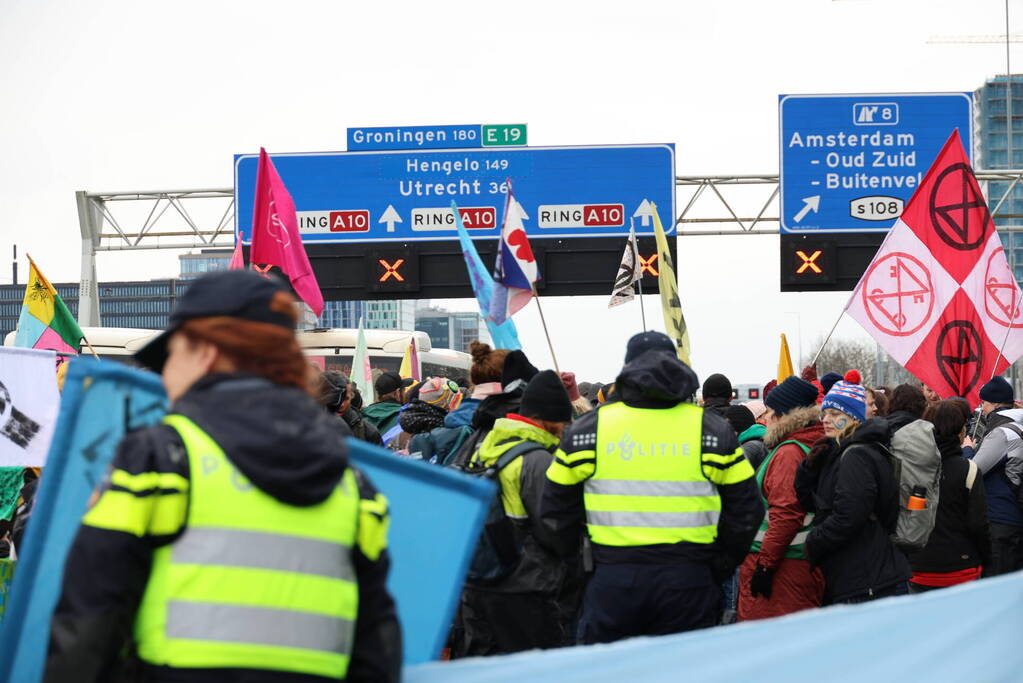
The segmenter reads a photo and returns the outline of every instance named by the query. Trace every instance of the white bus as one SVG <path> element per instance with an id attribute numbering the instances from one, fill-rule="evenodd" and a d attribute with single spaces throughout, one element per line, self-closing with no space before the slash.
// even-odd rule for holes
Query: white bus
<path id="1" fill-rule="evenodd" d="M 387 370 L 398 371 L 411 336 L 415 335 L 422 377 L 441 376 L 453 379 L 468 378 L 471 365 L 471 355 L 450 349 L 433 348 L 427 333 L 392 330 L 369 329 L 364 331 L 374 377 Z M 298 331 L 296 336 L 306 356 L 322 368 L 350 375 L 352 361 L 358 333 L 355 329 L 330 328 Z M 161 331 L 155 330 L 123 328 L 87 327 L 81 329 L 99 357 L 131 364 L 131 356 Z M 5 337 L 4 345 L 13 346 L 16 332 L 11 332 Z M 82 353 L 88 353 L 87 348 L 83 346 Z"/>

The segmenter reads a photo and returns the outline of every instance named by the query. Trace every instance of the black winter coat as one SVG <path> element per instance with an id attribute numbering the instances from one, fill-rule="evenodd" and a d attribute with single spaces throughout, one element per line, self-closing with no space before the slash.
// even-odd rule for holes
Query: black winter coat
<path id="1" fill-rule="evenodd" d="M 970 463 L 963 456 L 957 439 L 949 441 L 938 440 L 938 446 L 943 456 L 938 509 L 934 528 L 925 547 L 909 557 L 911 566 L 915 572 L 954 572 L 979 566 L 989 566 L 991 562 L 991 545 L 987 514 L 987 501 L 982 473 L 977 472 L 971 488 L 967 490 L 966 481 Z"/>
<path id="2" fill-rule="evenodd" d="M 831 438 L 818 441 L 808 458 L 800 465 L 795 482 L 798 497 L 806 510 L 815 512 L 814 524 L 806 539 L 805 548 L 813 565 L 822 567 L 826 580 L 825 603 L 831 603 L 870 597 L 909 579 L 912 573 L 905 555 L 896 548 L 890 537 L 895 528 L 899 512 L 899 490 L 887 452 L 889 425 L 883 418 L 875 418 L 864 423 L 849 437 L 840 444 Z"/>

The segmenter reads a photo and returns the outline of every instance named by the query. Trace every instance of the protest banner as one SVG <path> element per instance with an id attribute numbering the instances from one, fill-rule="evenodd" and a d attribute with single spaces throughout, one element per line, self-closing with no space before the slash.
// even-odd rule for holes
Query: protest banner
<path id="1" fill-rule="evenodd" d="M 92 492 L 105 473 L 121 438 L 126 432 L 158 421 L 163 416 L 165 403 L 163 389 L 156 375 L 140 372 L 114 362 L 74 359 L 68 371 L 58 418 L 34 510 L 26 531 L 0 634 L 0 680 L 30 683 L 40 680 L 45 662 L 51 617 L 60 593 L 65 560 Z M 51 359 L 49 373 L 54 373 Z"/>
<path id="2" fill-rule="evenodd" d="M 55 373 L 56 352 L 50 350 L 10 347 L 0 347 L 0 467 L 23 466 L 39 467 L 45 464 L 47 451 L 51 442 L 60 402 Z"/>
<path id="3" fill-rule="evenodd" d="M 93 489 L 105 473 L 119 441 L 127 431 L 156 423 L 165 415 L 165 395 L 158 376 L 105 361 L 75 360 L 70 367 L 49 461 L 25 539 L 4 622 L 0 627 L 0 680 L 39 681 L 43 670 L 51 617 L 58 599 L 66 557 Z M 411 664 L 437 658 L 446 637 L 469 562 L 495 488 L 493 483 L 427 464 L 399 459 L 385 450 L 354 439 L 348 439 L 350 456 L 388 499 L 392 511 L 388 543 L 393 565 L 387 586 L 396 600 L 403 631 L 405 663 Z"/>

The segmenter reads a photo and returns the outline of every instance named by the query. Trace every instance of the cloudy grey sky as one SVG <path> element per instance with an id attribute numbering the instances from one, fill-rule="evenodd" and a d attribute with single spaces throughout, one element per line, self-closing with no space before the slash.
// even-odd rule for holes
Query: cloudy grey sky
<path id="1" fill-rule="evenodd" d="M 441 0 L 433 2 L 170 2 L 0 0 L 0 263 L 8 263 L 11 243 L 32 254 L 53 282 L 79 278 L 79 236 L 74 191 L 143 190 L 231 186 L 231 154 L 267 149 L 274 152 L 343 150 L 347 126 L 527 121 L 530 145 L 673 142 L 680 175 L 777 173 L 777 94 L 789 93 L 971 91 L 1005 68 L 1005 45 L 934 45 L 927 42 L 934 35 L 997 34 L 1005 31 L 1002 0 L 917 0 L 633 2 L 565 1 L 488 3 Z M 839 314 L 848 294 L 779 294 L 776 236 L 682 237 L 679 242 L 679 281 L 698 374 L 725 371 L 736 382 L 764 382 L 774 373 L 780 332 L 807 352 Z M 619 367 L 626 338 L 640 327 L 635 303 L 608 312 L 604 296 L 544 300 L 563 369 L 575 369 L 583 379 L 610 379 Z M 177 252 L 100 254 L 100 280 L 166 277 L 177 273 Z M 527 351 L 542 365 L 550 363 L 538 318 L 532 306 L 515 317 Z M 1023 2 L 1011 4 L 1013 30 L 1023 22 Z M 854 321 L 844 321 L 839 335 L 863 335 Z M 659 324 L 659 303 L 648 296 L 647 315 Z M 11 281 L 7 265 L 0 269 L 0 282 Z M 456 301 L 449 306 L 469 310 L 473 302 Z"/>

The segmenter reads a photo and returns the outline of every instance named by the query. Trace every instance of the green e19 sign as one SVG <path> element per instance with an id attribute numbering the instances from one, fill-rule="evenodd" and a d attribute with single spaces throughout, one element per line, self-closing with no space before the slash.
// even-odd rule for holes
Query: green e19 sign
<path id="1" fill-rule="evenodd" d="M 481 142 L 483 147 L 492 146 L 523 146 L 527 144 L 527 128 L 526 124 L 490 124 L 481 126 Z"/>

